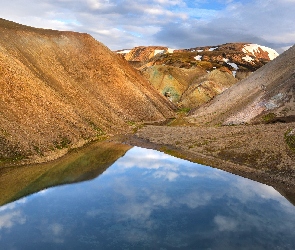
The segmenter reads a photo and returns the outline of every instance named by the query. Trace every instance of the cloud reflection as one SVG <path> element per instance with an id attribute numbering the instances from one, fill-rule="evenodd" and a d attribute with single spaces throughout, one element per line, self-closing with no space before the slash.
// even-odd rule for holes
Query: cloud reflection
<path id="1" fill-rule="evenodd" d="M 27 202 L 27 198 L 23 198 L 17 201 L 13 202 L 12 202 L 0 207 L 0 214 L 2 211 L 16 209 L 14 208 L 20 204 L 23 204 Z"/>
<path id="2" fill-rule="evenodd" d="M 174 248 L 199 249 L 273 249 L 273 246 L 279 246 L 283 249 L 294 249 L 289 246 L 295 246 L 294 234 L 295 230 L 295 209 L 287 200 L 271 187 L 216 169 L 203 166 L 169 156 L 157 151 L 134 148 L 129 151 L 112 166 L 105 171 L 99 178 L 86 182 L 54 188 L 36 195 L 34 199 L 23 200 L 24 204 L 18 203 L 13 203 L 0 208 L 0 229 L 13 235 L 15 226 L 24 223 L 24 228 L 28 231 L 38 232 L 40 244 L 56 244 L 56 248 L 83 249 L 82 245 L 89 249 L 121 249 L 121 247 L 139 249 L 170 249 Z M 33 241 L 37 240 L 33 235 Z"/>
<path id="3" fill-rule="evenodd" d="M 116 178 L 114 191 L 124 197 L 124 202 L 114 203 L 117 223 L 132 221 L 136 224 L 136 233 L 132 228 L 124 231 L 124 238 L 132 241 L 155 237 L 149 233 L 152 229 L 161 228 L 164 223 L 169 223 L 173 242 L 185 242 L 187 237 L 200 237 L 211 238 L 222 233 L 231 232 L 240 233 L 263 230 L 272 236 L 284 231 L 283 227 L 274 227 L 275 221 L 279 221 L 287 216 L 295 215 L 294 207 L 272 187 L 212 168 L 203 166 L 169 156 L 157 151 L 135 148 L 127 152 L 126 157 L 119 159 L 107 174 L 113 175 L 120 174 L 121 178 Z M 191 231 L 183 234 L 176 233 L 182 222 L 178 221 L 165 221 L 154 215 L 162 213 L 180 209 L 196 215 L 196 220 L 202 220 L 202 216 L 207 216 L 208 226 L 202 225 L 202 237 L 197 231 Z M 271 224 L 268 220 L 272 212 L 276 213 L 281 210 L 277 207 L 286 207 L 285 214 L 272 218 Z M 99 216 L 104 211 L 88 211 L 87 216 Z M 210 225 L 215 225 L 217 232 L 210 230 Z M 264 211 L 260 208 L 264 206 L 268 207 Z M 288 226 L 295 229 L 291 222 Z M 140 178 L 140 183 L 133 181 Z M 208 214 L 203 211 L 213 211 Z M 183 221 L 188 220 L 184 215 Z M 224 241 L 225 245 L 230 243 Z"/>
<path id="4" fill-rule="evenodd" d="M 214 222 L 217 224 L 219 232 L 220 231 L 235 231 L 239 223 L 231 218 L 223 216 L 218 215 L 214 217 Z"/>
<path id="5" fill-rule="evenodd" d="M 42 241 L 45 242 L 49 243 L 48 242 L 60 244 L 65 242 L 65 237 L 67 233 L 63 224 L 55 222 L 41 221 L 41 223 L 38 227 L 42 236 Z"/>
<path id="6" fill-rule="evenodd" d="M 25 223 L 26 222 L 26 218 L 25 217 L 20 210 L 16 210 L 16 211 L 7 212 L 1 215 L 0 216 L 0 230 L 2 230 L 4 228 L 8 229 L 13 227 L 14 225 L 19 224 L 21 225 Z"/>
<path id="7" fill-rule="evenodd" d="M 147 171 L 143 174 L 152 173 L 155 178 L 160 178 L 171 181 L 175 181 L 179 177 L 190 177 L 192 178 L 205 176 L 208 171 L 207 167 L 202 167 L 198 164 L 189 162 L 172 156 L 170 156 L 158 151 L 136 147 L 135 147 L 127 152 L 125 156 L 117 161 L 116 164 L 119 167 L 109 169 L 108 171 L 110 174 L 114 174 L 123 173 L 127 171 L 132 168 L 144 169 Z M 211 178 L 220 178 L 219 170 L 218 170 L 206 177 Z M 183 165 L 191 165 L 196 167 L 189 168 L 184 167 Z M 200 166 L 198 168 L 195 166 Z"/>
<path id="8" fill-rule="evenodd" d="M 0 207 L 0 232 L 5 229 L 10 229 L 17 225 L 22 225 L 26 223 L 26 217 L 20 209 L 18 209 L 18 205 L 23 204 L 27 202 L 27 200 L 28 199 L 24 198 L 20 200 L 12 203 L 10 203 Z M 1 236 L 0 234 L 0 238 L 1 240 Z"/>

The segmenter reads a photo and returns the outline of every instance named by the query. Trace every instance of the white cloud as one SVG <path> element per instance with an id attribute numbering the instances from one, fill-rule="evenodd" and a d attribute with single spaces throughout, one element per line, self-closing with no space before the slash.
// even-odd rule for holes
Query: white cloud
<path id="1" fill-rule="evenodd" d="M 160 4 L 165 5 L 176 6 L 174 5 L 184 6 L 184 2 L 181 0 L 154 0 L 154 2 Z"/>
<path id="2" fill-rule="evenodd" d="M 111 7 L 115 5 L 111 4 L 108 0 L 87 0 L 86 2 L 89 8 L 93 10 L 97 10 L 106 9 Z"/>
<path id="3" fill-rule="evenodd" d="M 85 1 L 71 0 L 46 0 L 37 2 L 32 0 L 19 0 L 13 1 L 3 0 L 0 12 L 1 17 L 32 26 L 63 30 L 71 30 L 89 33 L 112 49 L 120 49 L 143 45 L 163 45 L 176 48 L 183 47 L 187 48 L 204 45 L 215 45 L 227 42 L 244 41 L 263 45 L 282 50 L 295 43 L 294 30 L 295 12 L 295 2 L 290 0 L 276 0 L 262 1 L 257 0 L 245 1 L 211 1 L 157 0 L 126 0 L 122 1 L 110 0 L 89 0 Z M 214 8 L 213 4 L 221 4 L 222 8 Z M 210 2 L 212 5 L 203 5 Z"/>

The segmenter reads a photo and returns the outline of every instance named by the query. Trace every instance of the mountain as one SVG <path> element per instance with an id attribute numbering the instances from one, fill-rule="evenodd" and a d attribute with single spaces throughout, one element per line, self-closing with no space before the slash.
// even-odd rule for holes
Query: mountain
<path id="1" fill-rule="evenodd" d="M 238 81 L 247 77 L 253 72 L 278 56 L 278 53 L 272 49 L 255 44 L 239 43 L 229 43 L 221 45 L 215 46 L 196 47 L 196 48 L 176 50 L 161 46 L 142 46 L 136 47 L 130 50 L 115 51 L 126 59 L 133 67 L 141 71 L 143 74 L 160 93 L 168 98 L 179 107 L 189 109 L 198 107 L 214 98 L 217 95 L 221 93 Z"/>
<path id="2" fill-rule="evenodd" d="M 295 121 L 295 66 L 294 62 L 295 58 L 295 45 L 275 59 L 259 69 L 247 78 L 234 85 L 205 105 L 193 111 L 188 119 L 191 122 L 201 124 L 223 124 L 228 125 L 233 124 L 266 122 L 267 123 L 279 121 L 282 122 L 288 122 Z"/>
<path id="3" fill-rule="evenodd" d="M 256 44 L 246 43 L 229 43 L 221 45 L 198 47 L 187 49 L 180 49 L 176 50 L 160 46 L 141 46 L 128 50 L 116 51 L 119 53 L 132 65 L 139 69 L 155 65 L 167 65 L 182 68 L 190 68 L 198 66 L 203 68 L 208 71 L 225 67 L 239 80 L 244 78 L 278 56 L 278 53 L 274 50 L 270 48 Z"/>
<path id="4" fill-rule="evenodd" d="M 0 165 L 9 165 L 11 162 L 26 158 L 33 162 L 41 159 L 46 160 L 54 158 L 71 148 L 83 145 L 87 141 L 106 135 L 121 133 L 131 131 L 133 123 L 148 121 L 162 121 L 174 116 L 174 107 L 166 98 L 161 95 L 135 70 L 123 59 L 111 51 L 105 46 L 87 34 L 40 29 L 22 25 L 2 19 L 0 19 L 0 89 L 1 93 L 0 106 Z"/>

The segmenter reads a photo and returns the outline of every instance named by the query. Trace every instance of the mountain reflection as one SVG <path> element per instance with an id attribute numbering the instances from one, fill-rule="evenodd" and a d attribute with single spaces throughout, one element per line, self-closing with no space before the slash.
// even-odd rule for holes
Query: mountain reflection
<path id="1" fill-rule="evenodd" d="M 28 249 L 178 249 L 295 249 L 295 208 L 273 188 L 226 172 L 175 158 L 159 152 L 135 147 L 129 150 L 124 157 L 120 158 L 98 178 L 86 182 L 52 188 L 27 197 L 13 203 L 0 207 L 0 245 L 7 249 L 15 248 Z"/>
<path id="2" fill-rule="evenodd" d="M 119 158 L 125 154 L 131 147 L 127 145 L 105 142 L 96 142 L 84 148 L 72 152 L 56 161 L 34 166 L 26 166 L 6 168 L 0 169 L 0 188 L 1 192 L 0 201 L 0 205 L 4 204 L 28 195 L 50 187 L 89 180 L 95 178 L 102 173 Z"/>

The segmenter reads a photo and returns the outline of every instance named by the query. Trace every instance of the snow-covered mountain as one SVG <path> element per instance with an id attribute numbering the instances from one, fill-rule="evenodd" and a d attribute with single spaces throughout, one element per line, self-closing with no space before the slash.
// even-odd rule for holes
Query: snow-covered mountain
<path id="1" fill-rule="evenodd" d="M 201 67 L 208 71 L 212 71 L 221 68 L 226 68 L 235 77 L 239 80 L 243 79 L 279 55 L 276 51 L 270 48 L 256 44 L 246 43 L 228 43 L 223 45 L 198 47 L 187 49 L 173 49 L 161 46 L 141 46 L 126 50 L 118 51 L 116 52 L 123 55 L 125 59 L 131 63 L 134 67 L 139 69 L 156 65 L 166 65 L 184 68 Z"/>

